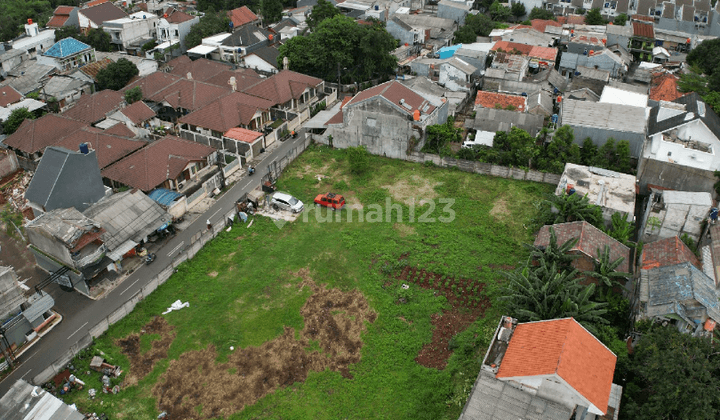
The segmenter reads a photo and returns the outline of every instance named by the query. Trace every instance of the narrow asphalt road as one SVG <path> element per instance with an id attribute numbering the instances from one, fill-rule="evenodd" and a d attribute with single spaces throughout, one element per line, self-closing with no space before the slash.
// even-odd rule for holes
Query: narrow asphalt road
<path id="1" fill-rule="evenodd" d="M 62 292 L 56 284 L 47 290 L 57 299 L 72 299 L 74 311 L 61 311 L 64 320 L 17 360 L 20 365 L 0 383 L 0 396 L 4 395 L 17 380 L 22 378 L 29 382 L 65 352 L 102 319 L 120 307 L 161 271 L 166 268 L 182 249 L 190 244 L 192 236 L 207 229 L 206 222 L 208 218 L 214 224 L 222 222 L 222 218 L 234 207 L 237 200 L 241 195 L 257 187 L 263 175 L 267 173 L 267 168 L 273 161 L 286 155 L 288 151 L 302 143 L 305 136 L 305 130 L 301 129 L 297 138 L 287 140 L 256 165 L 256 174 L 250 177 L 246 176 L 237 182 L 214 203 L 209 209 L 187 228 L 179 233 L 165 244 L 163 248 L 157 251 L 157 259 L 152 265 L 143 265 L 103 298 L 94 301 L 79 294 Z"/>

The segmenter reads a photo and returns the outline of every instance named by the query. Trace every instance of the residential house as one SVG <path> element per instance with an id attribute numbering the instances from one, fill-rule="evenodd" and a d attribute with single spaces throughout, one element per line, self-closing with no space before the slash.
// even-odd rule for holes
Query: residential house
<path id="1" fill-rule="evenodd" d="M 265 142 L 265 138 L 263 134 L 259 132 L 239 127 L 234 127 L 223 134 L 223 143 L 227 145 L 232 142 L 235 144 L 226 149 L 235 150 L 237 151 L 235 152 L 243 158 L 242 164 L 259 156 L 262 151 L 266 146 Z"/>
<path id="2" fill-rule="evenodd" d="M 532 46 L 553 47 L 554 41 L 553 36 L 539 31 L 531 27 L 524 27 L 520 28 L 516 28 L 511 31 L 505 32 L 500 36 L 500 40 L 502 41 L 518 43 Z"/>
<path id="3" fill-rule="evenodd" d="M 21 108 L 25 108 L 36 116 L 41 115 L 41 109 L 46 109 L 47 105 L 46 103 L 30 98 L 26 98 L 19 102 L 11 104 L 6 107 L 0 107 L 0 121 L 3 122 L 8 120 L 14 110 Z"/>
<path id="4" fill-rule="evenodd" d="M 91 83 L 93 86 L 93 91 L 97 80 L 97 76 L 100 71 L 108 67 L 114 61 L 109 58 L 102 58 L 95 62 L 86 64 L 78 69 L 72 70 L 67 73 L 68 76 L 85 82 Z M 97 51 L 96 53 L 96 59 L 97 57 Z"/>
<path id="5" fill-rule="evenodd" d="M 57 110 L 61 112 L 65 111 L 77 101 L 81 96 L 85 95 L 89 96 L 94 88 L 93 83 L 76 78 L 61 75 L 57 75 L 50 78 L 39 93 L 41 99 L 47 102 L 53 97 L 57 104 Z"/>
<path id="6" fill-rule="evenodd" d="M 522 323 L 510 317 L 502 316 L 481 366 L 481 371 L 461 415 L 460 420 L 520 418 L 547 419 L 572 419 L 579 412 L 584 419 L 617 419 L 622 387 L 612 383 L 617 356 L 573 318 L 568 318 Z"/>
<path id="7" fill-rule="evenodd" d="M 715 151 L 720 150 L 720 118 L 702 100 L 695 92 L 680 97 L 672 102 L 662 102 L 650 110 L 648 122 L 647 137 L 639 160 L 637 176 L 640 184 L 640 193 L 646 193 L 649 186 L 653 186 L 681 191 L 700 192 L 714 191 L 715 178 L 714 171 L 720 170 L 720 159 Z"/>
<path id="8" fill-rule="evenodd" d="M 589 55 L 591 51 L 596 53 L 605 49 L 607 44 L 607 39 L 604 33 L 592 32 L 587 31 L 571 30 L 570 38 L 567 43 L 567 52 L 575 54 L 581 54 Z"/>
<path id="9" fill-rule="evenodd" d="M 73 151 L 88 152 L 96 153 L 97 159 L 97 165 L 101 170 L 128 155 L 144 147 L 148 143 L 140 139 L 136 139 L 133 131 L 128 130 L 124 132 L 116 129 L 112 130 L 117 126 L 126 127 L 126 124 L 117 124 L 106 131 L 93 127 L 84 127 L 77 131 L 58 140 L 53 146 Z"/>
<path id="10" fill-rule="evenodd" d="M 246 25 L 239 28 L 235 28 L 232 33 L 221 42 L 219 49 L 219 60 L 240 63 L 241 58 L 252 52 L 273 44 L 274 37 L 268 30 L 252 25 Z"/>
<path id="11" fill-rule="evenodd" d="M 458 58 L 452 57 L 439 64 L 439 74 L 438 83 L 454 91 L 462 91 L 471 92 L 475 90 L 476 80 L 475 73 L 477 73 L 477 68 Z"/>
<path id="12" fill-rule="evenodd" d="M 554 66 L 558 51 L 557 48 L 549 47 L 527 45 L 521 43 L 505 41 L 497 41 L 490 51 L 509 53 L 514 55 L 518 53 L 526 57 L 530 60 L 529 66 L 533 68 L 544 68 L 548 69 Z"/>
<path id="13" fill-rule="evenodd" d="M 199 22 L 200 16 L 193 16 L 183 12 L 179 11 L 174 8 L 169 8 L 158 21 L 157 30 L 157 39 L 160 44 L 152 50 L 148 51 L 149 58 L 152 58 L 156 51 L 167 57 L 168 49 L 172 50 L 170 55 L 174 56 L 178 56 L 186 52 L 187 48 L 185 42 L 185 38 L 192 27 Z M 176 44 L 180 45 L 179 49 L 173 49 Z"/>
<path id="14" fill-rule="evenodd" d="M 166 69 L 170 73 L 183 78 L 205 82 L 223 71 L 228 71 L 231 67 L 227 63 L 223 63 L 202 58 L 195 60 L 191 60 L 187 55 L 183 55 L 168 62 Z"/>
<path id="15" fill-rule="evenodd" d="M 632 91 L 626 90 L 622 87 L 616 87 L 608 85 L 603 88 L 603 90 L 600 98 L 600 102 L 646 108 L 648 104 L 648 97 L 646 88 L 640 88 L 644 93 L 640 93 L 634 89 Z"/>
<path id="16" fill-rule="evenodd" d="M 117 46 L 120 51 L 126 51 L 129 47 L 134 46 L 136 50 L 149 42 L 154 41 L 157 32 L 158 16 L 148 12 L 138 12 L 122 18 L 105 21 L 102 25 L 102 29 L 111 35 L 111 43 Z"/>
<path id="17" fill-rule="evenodd" d="M 647 270 L 660 267 L 671 266 L 688 262 L 697 268 L 702 270 L 703 266 L 694 253 L 678 236 L 671 236 L 666 238 L 644 243 L 642 250 L 641 261 L 639 265 L 642 270 Z"/>
<path id="18" fill-rule="evenodd" d="M 50 146 L 46 150 L 30 183 L 25 193 L 25 198 L 36 217 L 53 210 L 72 207 L 82 211 L 105 196 L 106 190 L 102 183 L 97 155 L 86 147 L 81 152 L 76 152 L 60 147 Z"/>
<path id="19" fill-rule="evenodd" d="M 53 145 L 63 138 L 79 130 L 87 125 L 86 123 L 71 119 L 57 114 L 49 113 L 37 119 L 31 120 L 25 120 L 15 132 L 7 137 L 3 142 L 8 148 L 16 153 L 21 168 L 32 171 L 36 169 L 39 162 L 47 146 Z"/>
<path id="20" fill-rule="evenodd" d="M 122 9 L 109 2 L 105 2 L 89 7 L 83 8 L 78 10 L 78 21 L 80 30 L 83 34 L 87 34 L 90 29 L 97 29 L 101 28 L 104 22 L 124 18 L 128 16 Z"/>
<path id="21" fill-rule="evenodd" d="M 629 48 L 631 37 L 632 39 L 633 33 L 632 24 L 629 23 L 623 26 L 615 25 L 607 25 L 606 29 L 607 45 L 619 45 L 625 48 Z"/>
<path id="22" fill-rule="evenodd" d="M 602 147 L 610 137 L 619 140 L 625 140 L 629 142 L 631 155 L 637 158 L 641 155 L 645 138 L 646 122 L 647 121 L 645 108 L 633 106 L 598 102 L 591 102 L 566 99 L 561 102 L 560 124 L 570 126 L 574 129 L 575 141 L 579 146 L 587 138 L 591 139 L 596 146 Z"/>
<path id="23" fill-rule="evenodd" d="M 604 49 L 597 52 L 585 54 L 578 54 L 567 52 L 563 53 L 561 59 L 559 66 L 559 71 L 564 75 L 575 75 L 576 77 L 587 72 L 580 67 L 606 71 L 609 72 L 610 77 L 617 78 L 621 78 L 627 73 L 629 66 L 629 62 L 624 61 L 622 57 L 608 49 Z"/>
<path id="24" fill-rule="evenodd" d="M 202 184 L 211 179 L 215 180 L 218 176 L 217 159 L 217 151 L 211 147 L 168 135 L 159 140 L 154 142 L 100 171 L 102 175 L 114 188 L 125 186 L 138 189 L 144 192 L 149 192 L 157 188 L 164 188 L 186 194 L 191 194 L 199 189 L 203 190 Z M 204 190 L 200 199 L 219 186 L 219 183 L 209 191 Z M 188 205 L 192 205 L 195 201 L 188 200 Z"/>
<path id="25" fill-rule="evenodd" d="M 274 46 L 265 46 L 249 53 L 242 58 L 241 66 L 247 68 L 266 74 L 273 74 L 279 72 L 278 59 L 280 54 L 278 48 Z"/>
<path id="26" fill-rule="evenodd" d="M 550 243 L 550 227 L 554 230 L 559 246 L 570 240 L 577 239 L 577 243 L 570 249 L 569 254 L 579 256 L 571 262 L 573 267 L 581 271 L 594 271 L 596 263 L 604 252 L 605 246 L 609 248 L 611 261 L 624 260 L 615 270 L 619 272 L 632 272 L 633 267 L 630 248 L 621 243 L 594 226 L 584 221 L 579 221 L 543 226 L 538 233 L 534 242 L 534 247 L 547 247 Z"/>
<path id="27" fill-rule="evenodd" d="M 599 102 L 600 96 L 592 90 L 588 88 L 580 88 L 569 91 L 565 93 L 565 98 L 574 100 L 594 102 Z"/>
<path id="28" fill-rule="evenodd" d="M 456 111 L 462 109 L 468 101 L 470 97 L 469 93 L 460 91 L 456 92 L 441 86 L 433 82 L 426 77 L 416 77 L 402 80 L 401 83 L 426 99 L 436 107 L 440 107 L 444 102 L 448 102 L 448 115 L 455 115 Z"/>
<path id="29" fill-rule="evenodd" d="M 24 24 L 25 31 L 23 35 L 8 42 L 0 43 L 0 76 L 5 77 L 23 63 L 30 61 L 29 65 L 36 65 L 32 60 L 51 47 L 55 42 L 55 29 L 46 29 L 40 30 L 37 24 L 28 19 L 28 23 Z"/>
<path id="30" fill-rule="evenodd" d="M 302 114 L 300 119 L 304 120 L 310 117 L 308 108 L 320 100 L 324 92 L 324 80 L 288 70 L 284 70 L 246 89 L 244 93 L 270 101 L 279 109 Z"/>
<path id="31" fill-rule="evenodd" d="M 720 305 L 714 281 L 701 270 L 694 265 L 694 261 L 688 261 L 677 264 L 641 269 L 639 293 L 638 319 L 661 319 L 665 325 L 672 324 L 681 332 L 691 333 L 697 336 L 707 335 L 711 336 L 715 326 L 720 320 Z"/>
<path id="32" fill-rule="evenodd" d="M 702 269 L 705 274 L 712 279 L 716 288 L 720 285 L 720 226 L 711 218 L 708 228 L 705 233 L 706 233 L 701 240 L 704 245 L 698 244 L 698 250 L 702 258 Z"/>
<path id="33" fill-rule="evenodd" d="M 123 93 L 138 86 L 141 89 L 143 98 L 149 98 L 149 97 L 157 94 L 157 93 L 178 81 L 183 80 L 183 77 L 165 72 L 155 72 L 140 78 L 132 82 L 120 91 Z"/>
<path id="34" fill-rule="evenodd" d="M 22 379 L 18 379 L 0 400 L 0 410 L 7 415 L 7 420 L 27 420 L 30 413 L 42 418 L 54 418 L 68 420 L 82 420 L 85 418 L 82 413 L 72 408 L 46 390 L 30 384 Z"/>
<path id="35" fill-rule="evenodd" d="M 633 35 L 630 42 L 629 49 L 632 55 L 637 59 L 641 61 L 652 61 L 652 50 L 655 45 L 654 43 L 655 37 L 652 22 L 632 21 Z"/>
<path id="36" fill-rule="evenodd" d="M 605 169 L 585 166 L 570 163 L 566 163 L 563 173 L 556 189 L 556 194 L 570 193 L 574 190 L 576 194 L 588 197 L 590 203 L 600 206 L 606 223 L 610 225 L 613 213 L 621 213 L 628 222 L 634 221 L 635 207 L 636 181 L 634 176 Z"/>
<path id="37" fill-rule="evenodd" d="M 48 28 L 52 28 L 57 29 L 67 26 L 72 26 L 79 27 L 78 12 L 79 8 L 71 6 L 58 6 L 54 11 L 52 16 L 45 26 Z"/>
<path id="38" fill-rule="evenodd" d="M 222 87 L 230 86 L 231 90 L 241 92 L 258 83 L 265 80 L 253 70 L 244 68 L 239 68 L 235 70 L 225 70 L 204 81 L 207 83 Z"/>
<path id="39" fill-rule="evenodd" d="M 450 0 L 440 0 L 437 5 L 437 17 L 453 20 L 461 26 L 465 24 L 465 18 L 472 8 L 473 2 Z"/>
<path id="40" fill-rule="evenodd" d="M 548 117 L 554 113 L 554 108 L 553 99 L 548 91 L 542 90 L 538 90 L 527 95 L 527 113 L 542 115 Z"/>
<path id="41" fill-rule="evenodd" d="M 467 44 L 463 45 L 454 53 L 453 57 L 457 58 L 473 66 L 477 69 L 474 75 L 481 76 L 486 66 L 487 59 L 489 52 L 493 45 L 492 43 L 477 43 L 475 44 Z"/>
<path id="42" fill-rule="evenodd" d="M 410 68 L 412 72 L 418 76 L 423 76 L 435 81 L 437 81 L 439 77 L 440 69 L 440 64 L 446 61 L 445 59 L 427 58 L 418 58 L 410 62 Z"/>
<path id="43" fill-rule="evenodd" d="M 490 69 L 486 69 L 483 84 L 483 90 L 498 90 L 500 83 L 504 80 L 520 81 L 525 78 L 529 65 L 530 58 L 524 56 L 503 52 L 495 52 Z"/>
<path id="44" fill-rule="evenodd" d="M 227 15 L 231 22 L 231 27 L 233 30 L 241 27 L 247 24 L 250 24 L 256 26 L 261 26 L 261 19 L 246 6 L 242 6 L 242 7 L 227 11 Z"/>
<path id="45" fill-rule="evenodd" d="M 115 263 L 110 267 L 115 271 L 121 272 L 123 256 L 145 240 L 150 235 L 168 226 L 172 221 L 172 216 L 157 203 L 137 188 L 114 194 L 94 204 L 83 212 L 85 216 L 93 220 L 101 226 L 104 231 L 100 237 L 107 248 L 107 257 Z"/>
<path id="46" fill-rule="evenodd" d="M 35 256 L 37 265 L 45 271 L 64 277 L 60 284 L 70 287 L 86 295 L 91 295 L 90 285 L 93 278 L 106 269 L 106 248 L 101 238 L 104 230 L 100 225 L 85 216 L 75 208 L 54 209 L 26 223 L 24 227 L 29 243 L 28 247 Z"/>
<path id="47" fill-rule="evenodd" d="M 425 15 L 411 15 L 397 14 L 389 20 L 386 25 L 386 29 L 392 36 L 400 41 L 400 44 L 424 44 L 431 47 L 433 51 L 438 50 L 443 47 L 450 45 L 455 32 L 458 26 L 455 20 Z"/>
<path id="48" fill-rule="evenodd" d="M 143 77 L 156 72 L 158 69 L 158 62 L 154 59 L 148 59 L 143 57 L 130 54 L 126 54 L 119 52 L 106 52 L 96 51 L 96 55 L 98 62 L 107 58 L 116 63 L 121 57 L 135 64 L 139 71 L 138 75 L 135 77 Z"/>
<path id="49" fill-rule="evenodd" d="M 586 67 L 582 66 L 578 66 L 569 84 L 569 89 L 576 90 L 585 88 L 589 89 L 599 97 L 604 89 L 604 87 L 610 83 L 610 72 L 604 70 Z"/>
<path id="50" fill-rule="evenodd" d="M 537 135 L 544 125 L 544 116 L 540 114 L 533 114 L 494 108 L 476 108 L 474 120 L 466 120 L 465 126 L 470 129 L 474 129 L 478 132 L 495 133 L 499 131 L 509 132 L 512 127 L 517 127 L 526 131 L 533 137 Z"/>
<path id="51" fill-rule="evenodd" d="M 95 50 L 94 48 L 71 37 L 67 37 L 57 42 L 43 53 L 37 57 L 37 63 L 40 64 L 55 67 L 61 71 L 65 71 L 85 65 L 96 61 Z"/>
<path id="52" fill-rule="evenodd" d="M 180 79 L 164 88 L 151 95 L 143 97 L 146 102 L 153 102 L 158 107 L 156 112 L 160 120 L 175 123 L 179 117 L 200 109 L 215 100 L 230 93 L 230 86 L 222 87 L 202 82 L 192 79 Z"/>
<path id="53" fill-rule="evenodd" d="M 8 85 L 0 87 L 0 107 L 6 107 L 12 104 L 17 103 L 23 100 L 23 95 L 16 90 L 11 86 Z"/>
<path id="54" fill-rule="evenodd" d="M 150 126 L 150 120 L 156 117 L 156 112 L 142 101 L 138 101 L 123 108 L 108 116 L 109 120 L 117 121 L 127 127 L 136 135 L 146 137 Z"/>
<path id="55" fill-rule="evenodd" d="M 281 21 L 271 26 L 272 31 L 280 37 L 280 41 L 283 42 L 294 37 L 302 34 L 304 28 L 301 28 L 300 22 L 294 18 L 290 17 L 284 17 Z"/>
<path id="56" fill-rule="evenodd" d="M 513 95 L 483 91 L 478 91 L 475 100 L 475 110 L 482 108 L 489 108 L 511 110 L 509 111 L 525 112 L 527 105 L 527 96 Z"/>
<path id="57" fill-rule="evenodd" d="M 117 91 L 107 89 L 90 95 L 84 95 L 70 108 L 62 113 L 63 116 L 92 125 L 104 120 L 109 114 L 119 109 L 124 103 L 124 98 L 123 94 Z"/>
<path id="58" fill-rule="evenodd" d="M 662 47 L 671 53 L 685 53 L 690 52 L 692 40 L 690 34 L 683 32 L 678 32 L 654 27 L 655 42 L 655 46 Z"/>
<path id="59" fill-rule="evenodd" d="M 418 139 L 421 147 L 426 129 L 429 125 L 442 124 L 447 120 L 448 107 L 446 103 L 438 107 L 397 81 L 389 81 L 359 93 L 343 106 L 341 111 L 327 123 L 326 136 L 332 135 L 332 146 L 342 148 L 364 145 L 371 154 L 403 159 L 412 147 L 411 138 Z M 321 141 L 328 142 L 327 136 Z"/>
<path id="60" fill-rule="evenodd" d="M 189 49 L 187 52 L 188 57 L 193 58 L 204 58 L 219 61 L 220 59 L 220 47 L 223 41 L 229 37 L 230 33 L 225 32 L 201 39 L 201 44 Z"/>
<path id="61" fill-rule="evenodd" d="M 272 121 L 270 110 L 275 103 L 271 101 L 239 92 L 233 92 L 208 104 L 198 110 L 180 118 L 179 132 L 181 137 L 190 140 L 214 147 L 219 150 L 226 150 L 232 153 L 238 153 L 235 142 L 223 142 L 223 134 L 236 127 L 246 128 L 252 130 L 262 130 L 264 126 Z"/>
<path id="62" fill-rule="evenodd" d="M 649 100 L 657 102 L 663 101 L 668 102 L 672 102 L 684 95 L 684 93 L 680 91 L 678 85 L 679 77 L 671 73 L 654 73 L 652 76 L 649 96 Z"/>
<path id="63" fill-rule="evenodd" d="M 656 191 L 652 188 L 644 215 L 639 238 L 646 243 L 660 239 L 677 236 L 690 239 L 698 243 L 703 233 L 703 224 L 707 221 L 714 204 L 711 194 L 707 192 L 691 192 L 667 190 Z"/>

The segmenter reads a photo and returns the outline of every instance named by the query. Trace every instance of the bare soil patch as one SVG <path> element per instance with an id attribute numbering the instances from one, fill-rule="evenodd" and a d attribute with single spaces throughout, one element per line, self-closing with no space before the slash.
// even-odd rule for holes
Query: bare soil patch
<path id="1" fill-rule="evenodd" d="M 404 237 L 408 236 L 413 235 L 416 233 L 414 227 L 408 224 L 400 223 L 395 223 L 393 227 L 397 231 L 400 236 L 400 237 Z"/>
<path id="2" fill-rule="evenodd" d="M 434 290 L 436 294 L 445 296 L 451 308 L 439 314 L 432 314 L 431 321 L 434 328 L 431 342 L 423 346 L 415 360 L 420 364 L 427 367 L 439 369 L 444 369 L 453 351 L 449 347 L 449 343 L 452 337 L 463 331 L 484 314 L 485 310 L 491 306 L 488 297 L 480 296 L 485 284 L 468 279 L 446 277 L 421 269 L 407 266 L 397 277 L 405 283 L 413 284 L 409 287 L 421 287 L 425 289 Z"/>
<path id="3" fill-rule="evenodd" d="M 499 220 L 503 219 L 507 216 L 509 212 L 508 205 L 507 201 L 503 198 L 497 198 L 493 203 L 493 207 L 490 211 L 490 215 Z"/>
<path id="4" fill-rule="evenodd" d="M 382 187 L 387 189 L 395 200 L 401 201 L 408 205 L 414 202 L 416 205 L 432 199 L 436 198 L 437 194 L 434 187 L 440 184 L 436 182 L 431 182 L 426 179 L 416 175 L 413 175 L 406 179 L 402 179 L 394 184 L 382 186 Z"/>
<path id="5" fill-rule="evenodd" d="M 178 360 L 171 361 L 170 365 L 153 389 L 153 394 L 157 397 L 159 411 L 167 411 L 169 418 L 188 419 L 204 419 L 218 417 L 226 417 L 281 387 L 304 381 L 309 371 L 333 370 L 348 378 L 352 378 L 349 368 L 351 364 L 359 362 L 362 345 L 361 334 L 367 322 L 373 323 L 377 314 L 371 310 L 366 300 L 358 290 L 345 292 L 316 285 L 309 277 L 308 269 L 300 269 L 295 275 L 304 279 L 298 287 L 310 287 L 313 292 L 301 310 L 305 326 L 296 339 L 295 329 L 286 327 L 282 335 L 257 347 L 251 347 L 237 350 L 229 355 L 226 363 L 216 363 L 217 351 L 212 345 L 203 350 L 184 353 Z M 309 351 L 309 347 L 321 349 Z M 202 411 L 195 410 L 201 405 Z"/>
<path id="6" fill-rule="evenodd" d="M 122 348 L 122 352 L 127 355 L 130 361 L 130 369 L 125 378 L 125 385 L 129 386 L 134 385 L 152 371 L 157 361 L 167 357 L 168 350 L 176 335 L 174 326 L 168 324 L 164 317 L 156 316 L 147 324 L 143 328 L 139 334 L 133 334 L 123 339 L 116 340 L 116 344 Z M 152 341 L 151 345 L 151 349 L 145 352 L 141 352 L 140 343 L 140 336 L 147 334 L 158 334 L 162 338 Z"/>
<path id="7" fill-rule="evenodd" d="M 207 275 L 211 277 L 217 277 L 219 273 L 217 271 L 213 271 L 207 274 Z"/>

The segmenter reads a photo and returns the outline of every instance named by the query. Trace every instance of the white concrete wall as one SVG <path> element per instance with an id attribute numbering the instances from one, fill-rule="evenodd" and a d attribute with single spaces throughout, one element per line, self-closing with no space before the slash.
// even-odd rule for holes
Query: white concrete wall
<path id="1" fill-rule="evenodd" d="M 677 133 L 679 138 L 695 140 L 710 144 L 712 149 L 712 153 L 706 153 L 702 151 L 693 149 L 685 148 L 683 144 L 663 141 L 661 132 L 650 137 L 651 144 L 649 150 L 648 157 L 652 159 L 664 161 L 671 161 L 677 164 L 705 170 L 715 170 L 720 169 L 720 142 L 708 128 L 700 120 L 695 120 L 688 124 L 678 127 Z"/>

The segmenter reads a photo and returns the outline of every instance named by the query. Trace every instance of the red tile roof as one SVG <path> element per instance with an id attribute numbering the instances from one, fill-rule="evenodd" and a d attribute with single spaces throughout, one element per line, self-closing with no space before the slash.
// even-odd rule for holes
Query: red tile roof
<path id="1" fill-rule="evenodd" d="M 231 77 L 235 77 L 236 90 L 241 92 L 264 80 L 254 71 L 250 69 L 239 69 L 235 70 L 225 70 L 206 80 L 205 83 L 207 83 L 222 87 L 228 87 L 230 86 L 229 82 Z"/>
<path id="2" fill-rule="evenodd" d="M 275 104 L 283 104 L 288 102 L 292 99 L 298 99 L 307 87 L 315 87 L 322 83 L 321 79 L 294 72 L 289 70 L 284 70 L 247 89 L 243 92 L 255 96 L 271 101 Z"/>
<path id="3" fill-rule="evenodd" d="M 350 107 L 369 99 L 377 97 L 382 97 L 403 112 L 409 115 L 413 115 L 415 110 L 419 110 L 424 114 L 430 114 L 435 110 L 435 106 L 431 105 L 427 100 L 409 88 L 398 82 L 393 80 L 365 90 L 359 93 L 348 102 L 344 107 Z"/>
<path id="4" fill-rule="evenodd" d="M 181 11 L 172 8 L 168 9 L 164 15 L 164 18 L 170 23 L 180 23 L 188 21 L 194 19 L 195 17 Z"/>
<path id="5" fill-rule="evenodd" d="M 122 114 L 126 116 L 133 124 L 137 125 L 155 116 L 155 112 L 142 101 L 138 101 L 134 103 L 121 110 Z"/>
<path id="6" fill-rule="evenodd" d="M 624 272 L 629 272 L 630 265 L 630 249 L 626 246 L 606 234 L 594 226 L 584 221 L 577 221 L 552 225 L 556 235 L 558 245 L 562 244 L 571 239 L 579 238 L 578 242 L 572 250 L 580 252 L 594 259 L 598 258 L 598 249 L 601 253 L 607 244 L 610 248 L 610 257 L 612 261 L 616 261 L 620 257 L 624 258 L 623 262 L 617 267 L 617 271 Z M 547 246 L 550 241 L 550 236 L 549 229 L 551 226 L 546 225 L 541 228 L 534 243 L 535 246 Z"/>
<path id="7" fill-rule="evenodd" d="M 118 136 L 133 138 L 137 135 L 131 130 L 123 123 L 118 123 L 109 128 L 103 131 L 106 133 Z"/>
<path id="8" fill-rule="evenodd" d="M 652 76 L 649 99 L 657 101 L 673 101 L 684 95 L 684 93 L 680 92 L 678 88 L 678 82 L 679 78 L 670 73 L 657 73 Z"/>
<path id="9" fill-rule="evenodd" d="M 177 178 L 189 163 L 206 160 L 216 150 L 211 147 L 202 144 L 189 141 L 173 136 L 166 136 L 161 139 L 152 143 L 115 163 L 101 171 L 102 176 L 131 187 L 147 192 L 161 185 L 167 180 Z"/>
<path id="10" fill-rule="evenodd" d="M 92 1 L 85 4 L 84 7 L 90 7 L 98 5 L 106 2 L 110 0 L 94 0 L 96 1 Z"/>
<path id="11" fill-rule="evenodd" d="M 54 145 L 63 147 L 69 150 L 78 151 L 80 143 L 88 143 L 95 149 L 99 167 L 102 169 L 145 146 L 148 142 L 141 140 L 137 140 L 110 134 L 109 132 L 90 127 L 87 127 L 67 136 Z"/>
<path id="12" fill-rule="evenodd" d="M 544 32 L 547 26 L 561 27 L 562 25 L 558 22 L 551 20 L 535 19 L 531 20 L 532 28 L 540 32 Z"/>
<path id="13" fill-rule="evenodd" d="M 500 50 L 504 52 L 510 52 L 514 50 L 518 51 L 523 55 L 528 55 L 534 46 L 514 42 L 504 41 L 497 41 L 490 51 L 498 51 Z"/>
<path id="14" fill-rule="evenodd" d="M 255 97 L 239 92 L 234 92 L 206 105 L 198 110 L 180 118 L 180 122 L 189 124 L 224 133 L 233 128 L 242 125 L 249 125 L 258 110 L 269 110 L 275 103 L 264 99 Z"/>
<path id="15" fill-rule="evenodd" d="M 518 112 L 524 112 L 526 109 L 526 102 L 527 98 L 522 96 L 512 95 L 483 91 L 478 91 L 475 101 L 475 105 L 478 105 L 484 108 L 496 108 L 496 105 L 500 105 L 500 108 L 505 109 L 511 104 Z"/>
<path id="16" fill-rule="evenodd" d="M 143 98 L 147 98 L 154 95 L 161 90 L 182 79 L 181 77 L 163 72 L 155 72 L 130 83 L 120 91 L 124 92 L 137 86 L 141 87 Z"/>
<path id="17" fill-rule="evenodd" d="M 340 124 L 342 123 L 344 119 L 342 110 L 348 102 L 349 102 L 354 98 L 349 96 L 348 96 L 343 98 L 340 108 L 340 111 L 328 120 L 325 124 L 325 125 L 332 124 Z"/>
<path id="18" fill-rule="evenodd" d="M 55 15 L 47 22 L 46 27 L 51 28 L 59 28 L 63 27 L 66 22 L 69 18 L 69 16 L 67 15 Z"/>
<path id="19" fill-rule="evenodd" d="M 555 61 L 558 52 L 557 48 L 537 46 L 533 46 L 531 50 L 527 55 L 532 58 L 537 58 L 541 60 Z"/>
<path id="20" fill-rule="evenodd" d="M 92 78 L 94 81 L 99 71 L 105 68 L 110 64 L 114 62 L 111 58 L 107 58 L 102 59 L 102 60 L 87 64 L 80 68 L 80 71 Z"/>
<path id="21" fill-rule="evenodd" d="M 63 112 L 62 115 L 73 119 L 91 124 L 98 122 L 104 119 L 108 113 L 117 110 L 124 101 L 124 97 L 122 93 L 108 89 L 89 95 L 82 95 L 73 107 Z"/>
<path id="22" fill-rule="evenodd" d="M 642 269 L 649 269 L 679 264 L 689 262 L 696 266 L 698 269 L 702 269 L 701 263 L 698 259 L 681 239 L 676 236 L 663 239 L 650 243 L 644 245 L 642 251 Z"/>
<path id="23" fill-rule="evenodd" d="M 634 21 L 632 22 L 633 32 L 633 36 L 654 39 L 654 32 L 652 23 L 646 23 Z"/>
<path id="24" fill-rule="evenodd" d="M 502 378 L 527 377 L 556 374 L 575 390 L 603 413 L 607 412 L 608 404 L 617 357 L 595 337 L 572 318 L 561 319 L 517 324 L 496 376 Z"/>
<path id="25" fill-rule="evenodd" d="M 85 123 L 55 114 L 50 113 L 34 120 L 25 120 L 16 131 L 5 139 L 4 143 L 10 147 L 28 153 L 42 152 L 48 146 L 55 144 L 64 137 L 88 125 Z"/>
<path id="26" fill-rule="evenodd" d="M 204 81 L 213 77 L 221 72 L 230 70 L 230 66 L 214 61 L 201 58 L 194 61 L 188 60 L 183 60 L 179 57 L 171 61 L 168 66 L 172 68 L 170 73 L 186 79 L 189 72 L 193 80 Z M 188 56 L 180 56 L 184 58 Z"/>
<path id="27" fill-rule="evenodd" d="M 568 16 L 558 16 L 557 19 L 558 23 L 563 24 L 581 25 L 585 24 L 585 17 L 581 15 L 570 15 Z"/>
<path id="28" fill-rule="evenodd" d="M 639 20 L 643 21 L 654 22 L 654 18 L 652 16 L 648 16 L 636 14 L 631 16 L 631 20 Z"/>
<path id="29" fill-rule="evenodd" d="M 235 29 L 241 26 L 258 20 L 259 18 L 246 6 L 242 6 L 242 7 L 231 10 L 227 12 L 227 15 L 231 20 Z"/>
<path id="30" fill-rule="evenodd" d="M 61 5 L 56 8 L 54 12 L 54 15 L 65 15 L 69 16 L 72 11 L 73 11 L 75 7 L 71 6 L 63 6 Z"/>
<path id="31" fill-rule="evenodd" d="M 190 111 L 194 111 L 199 109 L 211 102 L 231 92 L 230 86 L 222 87 L 193 80 L 182 79 L 178 81 L 152 95 L 142 98 L 157 102 L 167 102 L 172 108 L 182 108 Z"/>
<path id="32" fill-rule="evenodd" d="M 21 101 L 23 97 L 19 92 L 9 85 L 4 86 L 0 87 L 0 107 L 5 107 L 13 103 Z"/>
<path id="33" fill-rule="evenodd" d="M 236 127 L 227 131 L 224 136 L 229 138 L 251 144 L 262 138 L 263 134 L 259 132 L 238 127 Z"/>

